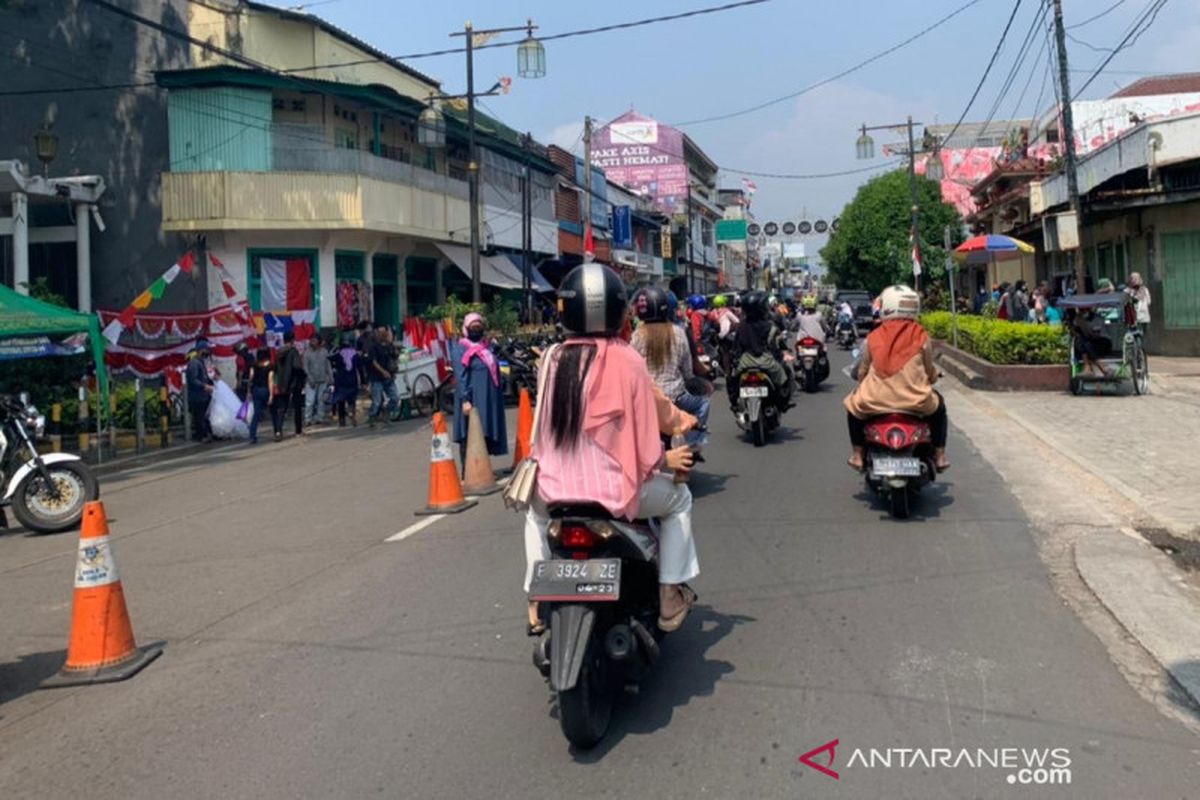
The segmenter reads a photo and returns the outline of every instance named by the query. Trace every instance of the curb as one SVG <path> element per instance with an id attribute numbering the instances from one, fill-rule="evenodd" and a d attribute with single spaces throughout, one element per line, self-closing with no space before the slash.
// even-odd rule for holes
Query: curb
<path id="1" fill-rule="evenodd" d="M 1109 529 L 1100 529 L 1075 544 L 1073 556 L 1076 570 L 1086 585 L 1112 615 L 1163 667 L 1195 703 L 1200 704 L 1200 597 L 1184 580 L 1169 558 L 1133 534 L 1122 534 Z"/>

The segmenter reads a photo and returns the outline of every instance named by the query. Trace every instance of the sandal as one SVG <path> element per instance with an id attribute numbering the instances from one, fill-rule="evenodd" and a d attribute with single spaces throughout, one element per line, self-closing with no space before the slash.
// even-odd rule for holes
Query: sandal
<path id="1" fill-rule="evenodd" d="M 857 472 L 862 473 L 865 469 L 865 463 L 861 462 L 856 464 L 852 459 L 848 459 L 847 463 L 851 468 Z"/>
<path id="2" fill-rule="evenodd" d="M 546 630 L 546 625 L 541 619 L 536 623 L 527 623 L 527 636 L 532 637 L 536 637 L 542 635 Z"/>
<path id="3" fill-rule="evenodd" d="M 660 615 L 657 622 L 658 628 L 664 632 L 672 632 L 679 629 L 692 609 L 698 598 L 697 594 L 686 584 L 679 584 L 679 591 L 684 601 L 684 607 L 670 618 L 665 618 Z"/>

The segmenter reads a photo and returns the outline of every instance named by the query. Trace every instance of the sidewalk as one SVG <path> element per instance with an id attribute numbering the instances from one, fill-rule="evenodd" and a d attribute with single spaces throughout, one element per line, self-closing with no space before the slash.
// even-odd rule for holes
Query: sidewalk
<path id="1" fill-rule="evenodd" d="M 1138 507 L 1137 527 L 1164 528 L 1177 535 L 1200 539 L 1200 492 L 1195 491 L 1200 470 L 1200 452 L 1194 446 L 1200 439 L 1200 389 L 1192 395 L 1185 390 L 1192 381 L 1200 387 L 1200 359 L 1171 359 L 1175 362 L 1192 361 L 1196 366 L 1195 378 L 1186 373 L 1187 365 L 1171 364 L 1181 370 L 1161 378 L 1177 388 L 1169 393 L 1156 390 L 1147 396 L 1113 395 L 1075 397 L 1065 392 L 971 392 L 971 399 L 999 411 Z"/>
<path id="2" fill-rule="evenodd" d="M 1200 358 L 1150 356 L 1150 365 L 1152 393 L 1165 395 L 1200 405 Z"/>

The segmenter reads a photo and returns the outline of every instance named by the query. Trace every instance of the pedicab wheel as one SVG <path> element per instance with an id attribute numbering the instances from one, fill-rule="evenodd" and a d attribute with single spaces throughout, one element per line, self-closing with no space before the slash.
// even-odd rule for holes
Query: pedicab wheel
<path id="1" fill-rule="evenodd" d="M 1071 377 L 1069 384 L 1071 393 L 1076 396 L 1081 395 L 1083 390 L 1083 380 L 1077 377 Z"/>
<path id="2" fill-rule="evenodd" d="M 1150 389 L 1148 365 L 1148 359 L 1144 349 L 1141 346 L 1137 347 L 1134 355 L 1133 374 L 1133 386 L 1134 390 L 1137 395 L 1143 395 L 1148 394 Z"/>
<path id="3" fill-rule="evenodd" d="M 900 519 L 906 519 L 910 516 L 911 491 L 906 487 L 902 489 L 893 489 L 889 494 L 890 513 L 893 518 Z"/>
<path id="4" fill-rule="evenodd" d="M 417 376 L 412 385 L 412 405 L 419 416 L 431 416 L 436 407 L 436 389 L 431 378 L 426 373 Z"/>

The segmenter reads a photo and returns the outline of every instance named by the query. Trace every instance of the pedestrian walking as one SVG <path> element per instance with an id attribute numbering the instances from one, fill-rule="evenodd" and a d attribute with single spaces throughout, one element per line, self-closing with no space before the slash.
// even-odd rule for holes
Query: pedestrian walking
<path id="1" fill-rule="evenodd" d="M 191 418 L 192 437 L 194 441 L 208 443 L 212 441 L 212 433 L 208 418 L 208 411 L 214 389 L 214 382 L 210 372 L 209 358 L 211 354 L 210 346 L 206 340 L 199 339 L 190 355 L 185 371 L 187 396 Z"/>
<path id="2" fill-rule="evenodd" d="M 256 444 L 258 427 L 262 416 L 271 400 L 274 380 L 274 371 L 271 359 L 271 354 L 268 348 L 263 347 L 258 349 L 248 372 L 249 395 L 253 404 L 253 416 L 249 425 L 249 444 Z"/>
<path id="3" fill-rule="evenodd" d="M 376 330 L 367 355 L 368 361 L 366 369 L 368 375 L 371 399 L 371 405 L 368 415 L 369 425 L 373 427 L 381 417 L 385 424 L 390 424 L 392 416 L 397 413 L 400 401 L 399 392 L 395 382 L 395 375 L 398 367 L 395 347 L 393 342 L 391 328 L 382 324 Z"/>
<path id="4" fill-rule="evenodd" d="M 326 394 L 332 381 L 332 371 L 329 350 L 325 347 L 323 338 L 318 334 L 311 338 L 310 345 L 303 358 L 307 384 L 305 389 L 306 419 L 308 424 L 324 424 L 328 415 L 326 404 Z"/>
<path id="5" fill-rule="evenodd" d="M 236 378 L 235 395 L 243 402 L 250 396 L 249 387 L 249 378 L 251 370 L 255 362 L 255 356 L 249 349 L 246 341 L 240 341 L 234 345 Z"/>
<path id="6" fill-rule="evenodd" d="M 271 409 L 275 441 L 281 441 L 284 421 L 289 407 L 293 409 L 295 432 L 297 436 L 303 435 L 304 389 L 306 381 L 302 357 L 295 345 L 295 335 L 293 331 L 288 331 L 283 334 L 284 345 L 276 352 L 275 367 L 275 379 L 272 392 Z"/>
<path id="7" fill-rule="evenodd" d="M 1132 272 L 1129 276 L 1126 292 L 1132 296 L 1136 303 L 1136 322 L 1144 336 L 1150 321 L 1151 296 L 1149 290 L 1144 284 L 1142 277 L 1139 272 Z"/>
<path id="8" fill-rule="evenodd" d="M 467 443 L 470 413 L 474 407 L 479 409 L 489 456 L 505 455 L 508 451 L 504 399 L 500 386 L 499 365 L 489 346 L 486 335 L 486 320 L 477 312 L 465 316 L 463 327 L 463 336 L 453 350 L 451 360 L 456 380 L 454 440 L 459 443 L 465 473 Z"/>
<path id="9" fill-rule="evenodd" d="M 354 345 L 351 335 L 344 334 L 337 350 L 328 357 L 332 368 L 333 393 L 331 400 L 333 411 L 337 414 L 339 427 L 345 427 L 348 415 L 353 426 L 357 426 L 356 404 L 359 391 L 359 373 L 363 357 Z"/>

